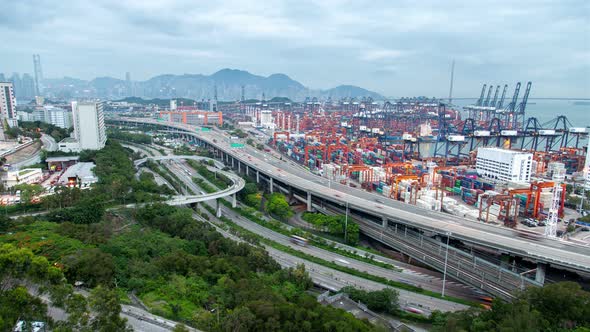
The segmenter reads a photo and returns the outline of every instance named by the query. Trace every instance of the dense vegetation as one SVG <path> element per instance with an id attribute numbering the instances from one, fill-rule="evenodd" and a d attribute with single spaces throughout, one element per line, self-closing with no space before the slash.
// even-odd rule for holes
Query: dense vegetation
<path id="1" fill-rule="evenodd" d="M 116 291 L 100 286 L 93 289 L 87 297 L 73 291 L 72 287 L 65 282 L 64 275 L 59 267 L 51 264 L 46 257 L 35 255 L 29 248 L 19 248 L 10 244 L 0 245 L 0 331 L 11 331 L 18 319 L 26 322 L 26 330 L 32 330 L 29 324 L 33 321 L 45 321 L 56 331 L 82 331 L 121 332 L 130 330 L 126 325 L 126 320 L 120 317 L 121 308 Z M 63 308 L 68 317 L 66 321 L 54 322 L 47 312 L 48 306 L 42 299 L 30 293 L 46 293 L 56 307 Z"/>
<path id="2" fill-rule="evenodd" d="M 172 207 L 158 203 L 137 209 L 107 212 L 106 207 L 139 200 L 138 193 L 155 194 L 160 188 L 136 179 L 129 152 L 112 141 L 95 158 L 97 165 L 95 172 L 101 179 L 93 190 L 64 189 L 57 192 L 56 198 L 42 203 L 55 209 L 45 217 L 25 217 L 16 221 L 4 220 L 1 224 L 0 242 L 28 250 L 44 259 L 66 278 L 67 283 L 83 282 L 84 286 L 98 289 L 99 298 L 110 298 L 109 303 L 115 303 L 110 310 L 85 323 L 89 330 L 121 331 L 125 328 L 118 317 L 116 291 L 133 292 L 155 313 L 187 323 L 208 331 L 368 331 L 376 329 L 372 325 L 338 309 L 321 306 L 307 291 L 312 283 L 302 266 L 284 270 L 261 249 L 226 239 L 207 224 L 195 220 L 190 209 Z M 9 309 L 30 319 L 44 316 L 44 307 L 36 306 L 39 317 L 29 313 L 26 308 Z M 8 326 L 14 323 L 15 315 L 2 307 L 0 313 Z M 73 311 L 96 310 L 94 298 Z M 73 301 L 81 301 L 80 297 L 68 296 Z"/>
<path id="3" fill-rule="evenodd" d="M 341 289 L 341 292 L 348 294 L 349 298 L 355 301 L 359 301 L 367 306 L 370 310 L 390 314 L 395 314 L 399 311 L 398 296 L 399 294 L 394 290 L 390 288 L 386 288 L 376 291 L 369 291 L 359 290 L 349 286 Z"/>
<path id="4" fill-rule="evenodd" d="M 19 121 L 19 127 L 14 127 L 8 128 L 5 133 L 11 137 L 16 137 L 20 135 L 36 138 L 40 138 L 41 133 L 45 133 L 50 136 L 51 136 L 58 142 L 69 136 L 71 129 L 64 129 L 48 123 L 37 121 L 31 122 L 23 121 Z"/>
<path id="5" fill-rule="evenodd" d="M 433 317 L 435 322 L 433 331 L 446 331 L 450 332 L 461 331 L 471 332 L 502 331 L 569 331 L 590 332 L 590 293 L 582 290 L 579 284 L 571 282 L 563 282 L 561 283 L 549 284 L 542 288 L 530 288 L 522 293 L 512 302 L 494 301 L 490 310 L 471 309 L 466 311 L 446 314 L 438 314 Z"/>
<path id="6" fill-rule="evenodd" d="M 148 135 L 141 133 L 133 133 L 125 131 L 114 129 L 109 129 L 107 134 L 110 139 L 114 139 L 139 144 L 146 144 L 150 145 L 152 142 L 152 137 Z"/>
<path id="7" fill-rule="evenodd" d="M 343 238 L 346 234 L 346 242 L 352 245 L 358 244 L 359 238 L 359 228 L 357 223 L 351 221 L 346 223 L 345 216 L 340 215 L 336 216 L 330 216 L 319 213 L 313 213 L 305 212 L 302 217 L 302 219 L 311 224 L 316 230 L 329 233 Z"/>

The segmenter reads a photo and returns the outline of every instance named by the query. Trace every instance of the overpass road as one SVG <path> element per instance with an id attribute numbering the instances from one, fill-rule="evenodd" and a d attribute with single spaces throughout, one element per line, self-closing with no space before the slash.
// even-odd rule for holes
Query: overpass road
<path id="1" fill-rule="evenodd" d="M 307 193 L 309 209 L 312 196 L 343 207 L 347 205 L 352 210 L 360 211 L 382 220 L 384 226 L 391 222 L 407 225 L 420 230 L 448 236 L 454 239 L 494 249 L 501 253 L 529 259 L 542 264 L 550 264 L 582 272 L 590 272 L 590 247 L 564 241 L 532 236 L 526 233 L 494 225 L 486 224 L 425 209 L 388 199 L 381 196 L 325 180 L 290 161 L 276 159 L 277 154 L 260 151 L 246 145 L 243 149 L 231 148 L 228 135 L 220 131 L 201 131 L 198 127 L 177 123 L 162 122 L 151 119 L 133 118 L 117 118 L 118 123 L 158 125 L 167 130 L 176 130 L 181 135 L 188 136 L 212 146 L 218 150 L 229 164 L 246 171 L 270 182 L 270 187 L 281 185 L 294 188 Z"/>

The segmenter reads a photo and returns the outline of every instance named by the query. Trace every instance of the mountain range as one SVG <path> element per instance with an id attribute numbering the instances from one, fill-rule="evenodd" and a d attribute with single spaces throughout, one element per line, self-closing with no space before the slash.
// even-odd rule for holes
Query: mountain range
<path id="1" fill-rule="evenodd" d="M 148 98 L 189 98 L 198 100 L 213 98 L 216 89 L 218 100 L 223 101 L 240 100 L 243 86 L 245 99 L 270 99 L 274 97 L 286 97 L 292 100 L 301 101 L 308 97 L 330 98 L 334 99 L 370 97 L 377 101 L 385 98 L 379 94 L 353 85 L 341 85 L 328 90 L 311 89 L 283 74 L 273 74 L 267 77 L 252 74 L 246 71 L 233 69 L 223 69 L 211 75 L 193 74 L 185 74 L 181 75 L 165 74 L 156 76 L 144 81 L 128 81 L 110 77 L 98 77 L 89 81 L 68 77 L 57 79 L 45 79 L 45 93 L 52 97 L 63 98 L 88 97 L 109 98 L 121 98 L 133 96 Z"/>

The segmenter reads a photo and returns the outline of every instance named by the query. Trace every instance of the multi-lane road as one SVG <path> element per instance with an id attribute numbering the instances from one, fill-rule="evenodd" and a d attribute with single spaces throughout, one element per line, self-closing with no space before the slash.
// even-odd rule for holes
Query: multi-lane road
<path id="1" fill-rule="evenodd" d="M 221 206 L 222 213 L 236 223 L 266 238 L 313 256 L 351 268 L 396 281 L 403 282 L 438 292 L 442 287 L 440 279 L 406 270 L 402 272 L 377 266 L 319 248 L 311 246 L 307 247 L 298 246 L 290 242 L 289 238 L 246 219 L 225 206 Z M 303 263 L 315 283 L 332 290 L 338 290 L 343 287 L 352 286 L 362 289 L 373 290 L 381 289 L 388 286 L 332 269 L 280 251 L 269 246 L 265 246 L 270 255 L 284 267 L 292 267 Z M 427 314 L 434 310 L 453 311 L 465 309 L 464 305 L 403 290 L 398 290 L 400 294 L 400 302 L 403 307 L 419 307 Z M 162 164 L 175 174 L 183 184 L 194 192 L 202 192 L 192 179 L 192 175 L 196 172 L 182 160 L 163 160 Z M 473 290 L 462 285 L 450 282 L 447 286 L 447 294 L 476 301 L 477 297 Z M 215 207 L 214 201 L 203 202 Z M 231 236 L 219 228 L 217 229 L 226 236 Z"/>
<path id="2" fill-rule="evenodd" d="M 289 185 L 312 193 L 315 197 L 319 197 L 343 205 L 347 204 L 352 208 L 414 227 L 440 234 L 449 234 L 453 238 L 495 249 L 502 252 L 544 263 L 548 263 L 569 268 L 577 271 L 590 272 L 590 247 L 562 240 L 548 239 L 500 226 L 482 223 L 421 208 L 393 200 L 371 193 L 326 180 L 303 169 L 291 161 L 277 159 L 274 155 L 260 151 L 246 145 L 243 149 L 231 149 L 228 136 L 220 131 L 197 131 L 199 127 L 176 123 L 162 122 L 150 119 L 121 118 L 122 121 L 153 124 L 177 129 L 215 146 L 251 168 Z"/>

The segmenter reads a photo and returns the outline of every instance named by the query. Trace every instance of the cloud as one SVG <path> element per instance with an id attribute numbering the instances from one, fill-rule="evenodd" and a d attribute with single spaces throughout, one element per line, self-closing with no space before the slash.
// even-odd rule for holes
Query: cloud
<path id="1" fill-rule="evenodd" d="M 482 82 L 509 83 L 534 79 L 535 96 L 590 96 L 590 0 L 556 1 L 521 0 L 516 7 L 511 0 L 488 0 L 467 2 L 459 0 L 438 1 L 382 0 L 363 1 L 341 0 L 222 0 L 211 2 L 184 0 L 159 1 L 155 0 L 22 0 L 4 2 L 0 11 L 0 33 L 3 37 L 0 55 L 0 73 L 32 72 L 31 54 L 40 53 L 46 78 L 67 75 L 86 79 L 107 75 L 119 77 L 129 70 L 137 80 L 164 73 L 210 73 L 225 67 L 238 68 L 265 75 L 281 71 L 311 87 L 327 88 L 342 84 L 352 84 L 375 90 L 387 95 L 446 95 L 450 63 L 456 59 L 456 83 L 454 89 L 457 96 L 477 96 Z"/>
<path id="2" fill-rule="evenodd" d="M 385 49 L 378 49 L 372 50 L 364 51 L 360 58 L 362 60 L 367 61 L 390 60 L 397 59 L 405 55 L 407 53 L 401 50 Z"/>

